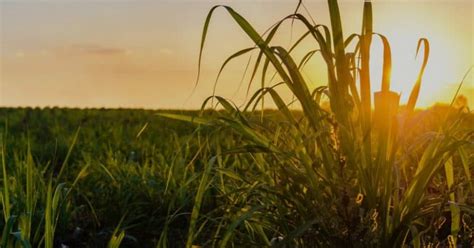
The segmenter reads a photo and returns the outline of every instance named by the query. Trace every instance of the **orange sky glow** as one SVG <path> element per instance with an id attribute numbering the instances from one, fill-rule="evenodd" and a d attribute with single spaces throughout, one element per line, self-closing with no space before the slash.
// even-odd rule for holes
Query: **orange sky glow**
<path id="1" fill-rule="evenodd" d="M 297 1 L 247 1 L 187 0 L 165 1 L 111 0 L 0 0 L 0 106 L 42 106 L 162 108 L 199 108 L 204 99 L 212 93 L 213 84 L 220 66 L 228 56 L 239 50 L 253 45 L 250 39 L 242 32 L 225 11 L 217 11 L 210 26 L 208 40 L 204 51 L 201 81 L 194 92 L 200 38 L 205 17 L 210 8 L 217 4 L 228 4 L 250 21 L 260 33 L 294 10 Z M 423 36 L 430 41 L 431 52 L 417 107 L 428 107 L 437 102 L 450 102 L 464 74 L 474 63 L 474 3 L 469 0 L 392 1 L 388 0 L 373 1 L 374 17 L 374 31 L 387 35 L 392 47 L 392 89 L 401 93 L 401 104 L 406 103 L 421 62 L 421 57 L 415 60 L 417 40 Z M 244 77 L 243 86 L 239 87 L 248 57 L 232 61 L 223 74 L 217 87 L 217 94 L 234 100 L 238 105 L 245 102 L 248 76 Z M 360 32 L 363 1 L 339 1 L 346 38 L 351 33 Z M 304 75 L 312 87 L 326 84 L 325 67 L 320 58 L 315 58 L 304 69 Z M 306 0 L 305 5 L 316 22 L 329 25 L 329 15 L 326 1 L 314 1 Z M 374 38 L 371 61 L 373 90 L 378 90 L 382 59 L 380 43 Z M 287 46 L 305 31 L 303 26 L 296 24 L 292 31 L 289 23 L 283 26 L 274 43 Z M 471 110 L 474 106 L 474 82 L 472 72 L 467 78 L 460 93 L 468 97 Z M 315 42 L 308 40 L 295 53 L 296 58 L 301 58 L 308 50 L 317 48 Z M 251 92 L 257 89 L 259 83 L 253 83 Z"/>

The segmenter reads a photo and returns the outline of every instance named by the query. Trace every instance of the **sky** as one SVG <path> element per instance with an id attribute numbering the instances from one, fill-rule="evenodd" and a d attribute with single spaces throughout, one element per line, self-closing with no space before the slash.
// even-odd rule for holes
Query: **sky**
<path id="1" fill-rule="evenodd" d="M 199 108 L 201 104 L 213 91 L 214 82 L 220 67 L 227 57 L 239 50 L 253 45 L 251 41 L 238 27 L 224 9 L 218 10 L 212 19 L 203 55 L 201 80 L 195 88 L 200 40 L 205 17 L 212 6 L 219 4 L 230 5 L 253 25 L 257 31 L 263 32 L 274 23 L 294 11 L 297 1 L 271 0 L 246 1 L 190 0 L 161 1 L 118 0 L 0 0 L 0 106 L 122 107 L 135 108 Z M 388 0 L 377 0 L 373 2 L 374 16 L 374 31 L 386 35 L 391 43 L 393 59 L 392 78 L 392 89 L 400 93 L 402 104 L 406 102 L 421 62 L 421 56 L 415 59 L 418 38 L 425 37 L 430 41 L 431 52 L 418 103 L 418 107 L 428 107 L 437 102 L 450 102 L 464 74 L 474 63 L 474 3 L 469 0 L 392 1 Z M 248 57 L 243 57 L 229 63 L 216 87 L 216 93 L 233 100 L 238 106 L 248 99 L 247 88 L 249 75 L 244 75 Z M 345 36 L 360 31 L 363 1 L 339 1 Z M 313 88 L 327 83 L 324 66 L 320 58 L 315 58 L 305 68 L 303 73 L 305 78 Z M 297 23 L 292 29 L 289 21 L 281 30 L 272 44 L 288 47 L 305 29 Z M 377 91 L 380 87 L 379 83 L 382 54 L 380 42 L 374 38 L 371 61 L 373 90 Z M 329 15 L 326 1 L 307 1 L 305 6 L 317 23 L 329 25 Z M 474 80 L 471 72 L 464 83 L 461 94 L 468 96 L 470 108 L 474 106 Z M 307 40 L 295 54 L 295 58 L 301 58 L 306 52 L 318 48 L 313 40 Z M 260 82 L 254 82 L 250 87 L 250 92 L 257 90 Z M 281 93 L 291 100 L 291 94 L 282 89 Z M 308 15 L 303 8 L 301 13 Z"/>

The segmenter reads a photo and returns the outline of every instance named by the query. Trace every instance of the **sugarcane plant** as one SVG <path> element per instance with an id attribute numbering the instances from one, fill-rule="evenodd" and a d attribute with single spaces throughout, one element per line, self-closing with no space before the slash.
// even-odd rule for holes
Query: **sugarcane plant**
<path id="1" fill-rule="evenodd" d="M 371 1 L 364 1 L 361 33 L 344 36 L 338 1 L 328 0 L 331 27 L 315 23 L 297 11 L 304 4 L 299 1 L 295 12 L 280 20 L 262 35 L 243 17 L 229 6 L 214 6 L 205 19 L 199 55 L 199 68 L 204 49 L 209 25 L 214 12 L 220 8 L 224 9 L 256 46 L 239 50 L 228 58 L 219 70 L 218 78 L 229 61 L 254 51 L 258 51 L 249 85 L 257 76 L 257 71 L 261 68 L 261 86 L 241 109 L 229 100 L 213 95 L 204 102 L 202 109 L 206 108 L 213 99 L 226 111 L 213 116 L 192 117 L 172 114 L 161 114 L 167 117 L 195 122 L 201 125 L 229 126 L 245 138 L 246 142 L 238 151 L 243 154 L 254 154 L 256 164 L 264 164 L 269 178 L 253 178 L 264 186 L 265 190 L 252 193 L 261 194 L 264 210 L 254 208 L 252 214 L 263 222 L 246 222 L 246 230 L 265 228 L 267 236 L 278 236 L 281 244 L 320 246 L 334 245 L 355 246 L 395 246 L 412 245 L 416 247 L 439 243 L 456 246 L 461 229 L 467 236 L 467 229 L 462 229 L 462 217 L 474 214 L 474 209 L 466 202 L 474 193 L 471 182 L 472 131 L 460 130 L 457 125 L 462 120 L 441 123 L 442 128 L 427 142 L 418 144 L 422 152 L 417 159 L 407 159 L 404 139 L 410 132 L 415 109 L 430 51 L 428 39 L 423 38 L 417 43 L 416 54 L 423 48 L 423 57 L 420 70 L 406 105 L 400 108 L 400 95 L 390 89 L 391 69 L 391 52 L 389 40 L 382 34 L 374 32 Z M 316 54 L 320 54 L 325 63 L 327 74 L 327 85 L 312 90 L 302 74 L 302 67 Z M 381 40 L 383 47 L 383 68 L 380 91 L 374 93 L 372 102 L 370 67 L 371 47 L 375 37 Z M 307 31 L 288 49 L 271 43 L 283 23 L 288 21 L 301 23 Z M 255 111 L 265 96 L 270 96 L 281 117 L 276 126 L 271 126 L 261 119 L 252 118 L 250 112 Z M 309 36 L 317 42 L 318 47 L 309 51 L 298 64 L 291 53 Z M 281 87 L 289 88 L 301 109 L 303 115 L 297 115 L 277 90 Z M 446 217 L 450 217 L 449 236 L 441 238 L 429 235 L 436 232 L 443 226 L 433 224 Z M 433 179 L 442 177 L 447 187 L 441 193 L 433 194 L 428 191 Z M 267 75 L 272 68 L 281 82 L 269 86 Z M 462 197 L 458 197 L 454 186 L 469 183 Z M 452 175 L 457 169 L 463 171 L 464 183 Z M 323 108 L 323 96 L 329 99 L 330 109 Z M 245 214 L 249 220 L 252 215 Z"/>

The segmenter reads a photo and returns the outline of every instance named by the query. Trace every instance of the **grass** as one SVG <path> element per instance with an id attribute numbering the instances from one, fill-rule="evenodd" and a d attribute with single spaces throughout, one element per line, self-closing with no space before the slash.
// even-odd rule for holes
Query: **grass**
<path id="1" fill-rule="evenodd" d="M 256 127 L 257 123 L 246 120 L 243 112 L 221 97 L 214 97 L 229 114 L 219 118 L 220 124 L 231 127 L 238 133 L 248 138 L 249 143 L 257 146 L 266 153 L 263 164 L 281 164 L 282 169 L 274 172 L 274 185 L 283 180 L 288 188 L 294 186 L 292 193 L 283 187 L 279 193 L 293 200 L 299 198 L 293 194 L 297 192 L 301 194 L 301 203 L 289 203 L 286 210 L 291 209 L 305 221 L 313 214 L 305 209 L 334 209 L 333 218 L 341 217 L 337 227 L 315 216 L 311 224 L 299 223 L 292 228 L 303 234 L 305 229 L 310 232 L 315 240 L 325 240 L 333 233 L 339 233 L 329 244 L 349 246 L 358 240 L 349 235 L 366 223 L 357 222 L 357 214 L 361 211 L 361 206 L 351 206 L 347 201 L 337 202 L 343 198 L 360 194 L 364 197 L 362 210 L 372 212 L 373 227 L 369 228 L 373 234 L 365 233 L 365 238 L 375 235 L 370 239 L 380 246 L 390 245 L 401 246 L 410 243 L 417 246 L 430 244 L 418 227 L 429 228 L 423 221 L 424 216 L 434 216 L 440 212 L 451 212 L 451 245 L 456 245 L 461 207 L 468 213 L 473 210 L 466 203 L 457 201 L 454 193 L 449 194 L 451 202 L 446 205 L 445 196 L 426 193 L 427 188 L 443 166 L 446 170 L 445 180 L 449 191 L 453 184 L 454 159 L 464 156 L 461 151 L 471 146 L 471 130 L 460 130 L 459 126 L 443 121 L 430 144 L 423 144 L 420 158 L 414 162 L 402 159 L 407 155 L 400 151 L 405 144 L 400 144 L 407 132 L 420 90 L 424 71 L 429 57 L 429 43 L 427 39 L 420 39 L 416 51 L 424 47 L 423 63 L 404 111 L 399 111 L 399 94 L 390 90 L 391 56 L 390 43 L 384 35 L 373 32 L 372 6 L 370 1 L 365 2 L 361 34 L 354 34 L 345 40 L 337 1 L 328 0 L 331 27 L 313 24 L 305 17 L 295 12 L 274 25 L 265 37 L 260 35 L 248 21 L 228 6 L 217 6 L 211 9 L 205 21 L 201 45 L 200 60 L 212 15 L 217 8 L 223 8 L 260 51 L 252 77 L 258 68 L 263 55 L 266 60 L 261 74 L 266 75 L 269 63 L 283 83 L 265 87 L 266 83 L 262 77 L 262 90 L 255 93 L 263 95 L 268 93 L 289 125 L 284 132 L 292 134 L 286 136 Z M 288 52 L 284 47 L 270 44 L 274 35 L 285 20 L 300 21 L 314 39 L 327 67 L 330 110 L 324 110 L 315 98 L 290 52 L 306 35 L 302 36 Z M 370 47 L 373 35 L 380 38 L 383 45 L 383 72 L 380 91 L 374 94 L 375 103 L 371 104 L 370 83 Z M 303 117 L 296 122 L 286 104 L 273 88 L 285 86 L 289 89 L 302 109 Z M 224 62 L 224 66 L 230 60 L 249 52 L 253 49 L 246 48 L 237 52 Z M 354 51 L 346 52 L 354 37 L 358 38 Z M 315 228 L 327 231 L 318 238 L 310 229 Z M 298 241 L 297 237 L 290 235 L 284 241 L 290 244 Z M 263 96 L 257 99 L 254 95 L 248 104 L 263 100 Z M 465 169 L 464 177 L 470 180 L 470 171 Z M 307 177 L 307 183 L 300 178 L 302 173 Z M 459 169 L 469 165 L 457 163 Z M 406 170 L 407 166 L 412 168 L 409 175 Z M 344 182 L 349 182 L 349 187 L 343 187 Z M 275 219 L 285 219 L 276 214 Z M 247 153 L 254 153 L 248 148 Z M 286 144 L 279 146 L 279 142 Z"/>
<path id="2" fill-rule="evenodd" d="M 251 95 L 247 103 L 240 109 L 229 100 L 214 94 L 205 100 L 200 112 L 125 110 L 6 109 L 0 109 L 5 121 L 1 128 L 2 169 L 0 203 L 3 218 L 0 222 L 2 247 L 57 247 L 63 245 L 74 247 L 360 247 L 395 247 L 472 246 L 474 242 L 473 133 L 474 117 L 468 109 L 440 105 L 420 112 L 414 109 L 422 87 L 423 72 L 429 58 L 429 41 L 421 38 L 415 51 L 423 49 L 423 63 L 407 104 L 400 107 L 398 94 L 390 90 L 391 52 L 389 41 L 381 34 L 373 33 L 372 3 L 365 1 L 361 33 L 344 37 L 337 1 L 328 0 L 331 27 L 314 23 L 297 10 L 305 5 L 299 1 L 296 11 L 275 24 L 264 34 L 259 34 L 245 18 L 228 6 L 215 6 L 205 20 L 199 58 L 200 62 L 213 12 L 223 8 L 256 46 L 237 51 L 228 58 L 218 72 L 218 78 L 228 62 L 253 51 L 259 52 L 251 73 L 251 81 L 260 79 L 261 88 Z M 313 89 L 302 75 L 301 69 L 312 57 L 321 55 L 328 70 L 328 85 Z M 382 88 L 372 97 L 370 87 L 375 81 L 370 78 L 370 45 L 379 38 L 384 45 Z M 273 39 L 285 22 L 300 24 L 308 30 L 288 49 L 273 44 Z M 300 60 L 291 54 L 306 39 L 314 39 L 317 45 Z M 294 101 L 286 103 L 281 94 L 282 87 L 294 94 Z M 274 101 L 277 110 L 263 109 L 268 100 Z M 207 110 L 214 101 L 220 106 L 220 110 Z M 279 83 L 271 85 L 269 76 L 272 72 Z M 301 106 L 301 111 L 291 110 L 291 104 Z"/>
<path id="3" fill-rule="evenodd" d="M 185 246 L 188 239 L 192 245 L 211 246 L 269 246 L 275 237 L 292 237 L 304 246 L 314 231 L 323 234 L 314 224 L 318 221 L 329 221 L 332 226 L 337 212 L 328 212 L 327 197 L 308 190 L 311 182 L 304 172 L 300 162 L 284 152 L 271 157 L 270 148 L 257 145 L 248 140 L 271 137 L 274 144 L 271 149 L 286 150 L 303 143 L 294 128 L 281 121 L 285 116 L 277 111 L 266 110 L 264 123 L 260 123 L 260 113 L 246 114 L 245 118 L 263 132 L 260 136 L 236 134 L 233 130 L 238 124 L 227 129 L 218 122 L 228 122 L 226 112 L 210 112 L 199 119 L 214 118 L 218 127 L 202 125 L 198 130 L 184 122 L 166 120 L 153 115 L 153 111 L 119 110 L 1 109 L 2 114 L 9 120 L 8 131 L 10 139 L 5 139 L 5 172 L 1 183 L 8 182 L 7 186 L 2 188 L 2 196 L 7 188 L 11 208 L 6 208 L 2 200 L 3 215 L 9 209 L 11 217 L 0 223 L 5 240 L 18 246 L 40 246 L 48 240 L 56 245 L 61 243 L 72 246 L 105 246 L 121 240 L 125 247 L 156 247 Z M 430 137 L 425 136 L 439 129 L 439 122 L 450 108 L 442 106 L 414 114 L 420 124 L 406 142 L 407 152 L 406 174 L 411 176 L 409 161 L 418 159 Z M 462 156 L 453 160 L 453 184 L 451 190 L 460 202 L 472 203 L 471 191 L 465 173 L 472 172 L 472 157 L 470 148 L 463 149 Z M 432 195 L 440 195 L 434 190 L 441 190 L 446 207 L 425 221 L 436 223 L 446 217 L 446 222 L 437 229 L 430 229 L 426 234 L 442 242 L 447 240 L 446 230 L 450 225 L 448 184 L 443 184 L 445 168 L 441 169 L 427 190 Z M 338 181 L 335 185 L 336 189 L 346 186 L 349 190 L 346 197 L 336 195 L 331 201 L 335 205 L 345 203 L 358 212 L 347 212 L 356 216 L 363 211 L 358 233 L 353 232 L 354 238 L 364 238 L 362 231 L 371 225 L 373 210 L 368 209 L 366 195 L 361 202 L 356 202 L 359 189 Z M 467 230 L 472 230 L 471 212 L 462 208 L 459 232 L 465 242 L 470 242 Z M 463 113 L 458 130 L 468 129 L 474 120 L 471 114 Z M 339 231 L 322 236 L 330 242 L 337 242 L 344 226 L 335 226 Z M 69 150 L 68 169 L 64 169 L 61 182 L 56 180 Z M 296 120 L 302 118 L 303 113 L 290 111 Z M 45 132 L 56 138 L 48 139 L 40 143 Z M 464 158 L 466 167 L 462 169 L 456 166 Z M 137 140 L 136 135 L 141 131 L 145 123 L 149 123 Z M 447 123 L 454 123 L 457 117 L 452 115 Z M 331 192 L 325 187 L 316 185 L 326 192 Z M 73 143 L 79 124 L 81 128 Z M 23 122 L 28 117 L 28 128 Z M 190 228 L 194 234 L 188 235 Z"/>

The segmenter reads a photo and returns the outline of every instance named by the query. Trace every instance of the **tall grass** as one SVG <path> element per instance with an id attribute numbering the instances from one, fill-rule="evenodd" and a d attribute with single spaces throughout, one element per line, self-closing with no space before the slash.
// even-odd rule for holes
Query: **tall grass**
<path id="1" fill-rule="evenodd" d="M 37 246 L 54 247 L 54 236 L 59 222 L 69 218 L 71 214 L 71 209 L 69 195 L 79 180 L 87 170 L 87 165 L 79 172 L 75 180 L 68 185 L 58 182 L 59 177 L 53 178 L 46 165 L 42 170 L 40 166 L 36 165 L 29 148 L 24 158 L 19 154 L 12 160 L 13 164 L 9 167 L 6 162 L 6 141 L 2 138 L 2 180 L 3 184 L 1 198 L 1 205 L 4 219 L 7 223 L 3 227 L 1 247 L 6 247 L 33 247 Z M 59 171 L 62 172 L 67 162 L 67 158 Z M 70 156 L 71 148 L 66 156 L 66 158 Z M 73 144 L 77 137 L 77 133 L 73 140 Z"/>
<path id="2" fill-rule="evenodd" d="M 416 53 L 423 47 L 423 62 L 404 111 L 400 109 L 399 94 L 390 90 L 391 68 L 391 52 L 389 40 L 383 35 L 373 31 L 372 3 L 365 0 L 361 33 L 344 37 L 338 1 L 328 0 L 331 26 L 315 24 L 297 11 L 273 25 L 264 35 L 260 35 L 248 21 L 229 6 L 216 6 L 211 9 L 204 24 L 199 57 L 199 68 L 211 19 L 216 9 L 223 8 L 248 37 L 253 40 L 255 46 L 238 51 L 227 59 L 220 70 L 219 75 L 229 61 L 257 49 L 259 52 L 251 79 L 262 65 L 262 87 L 250 99 L 244 108 L 239 109 L 228 100 L 218 96 L 211 96 L 226 110 L 215 117 L 189 117 L 174 115 L 163 116 L 219 127 L 229 127 L 247 139 L 237 151 L 255 158 L 252 166 L 263 166 L 265 177 L 233 174 L 235 180 L 262 186 L 246 188 L 246 195 L 258 195 L 258 203 L 248 203 L 247 209 L 253 209 L 238 218 L 252 234 L 256 227 L 264 229 L 265 238 L 270 233 L 283 237 L 282 242 L 292 246 L 397 246 L 412 245 L 416 247 L 427 246 L 437 243 L 456 246 L 460 227 L 460 215 L 473 213 L 473 209 L 466 200 L 474 196 L 472 190 L 463 191 L 461 198 L 452 186 L 468 183 L 472 172 L 472 130 L 460 129 L 461 113 L 451 122 L 440 122 L 441 128 L 426 141 L 416 143 L 418 154 L 407 152 L 405 140 L 414 126 L 413 115 L 429 53 L 429 41 L 423 38 L 419 40 Z M 330 110 L 324 110 L 320 99 L 325 87 L 311 90 L 291 52 L 307 37 L 312 37 L 319 46 L 309 52 L 300 64 L 319 51 L 326 65 Z M 383 46 L 383 73 L 380 91 L 375 93 L 372 105 L 370 87 L 376 81 L 370 78 L 370 48 L 374 38 L 379 38 Z M 289 49 L 271 43 L 284 21 L 300 22 L 308 31 Z M 273 124 L 251 118 L 247 111 L 262 102 L 266 94 L 273 100 L 282 119 Z M 303 115 L 296 118 L 277 90 L 282 87 L 289 89 L 302 109 Z M 450 235 L 441 238 L 427 234 L 436 233 L 440 227 L 433 228 L 433 222 L 448 215 L 451 220 Z M 282 82 L 268 87 L 264 78 L 271 65 Z M 437 194 L 429 191 L 436 182 L 441 183 Z M 355 51 L 349 51 L 348 46 L 355 41 Z M 222 241 L 225 245 L 230 237 L 225 234 Z M 454 171 L 463 171 L 464 175 L 457 173 L 458 177 L 454 177 Z M 208 99 L 203 103 L 203 109 L 207 107 Z M 257 206 L 263 207 L 265 211 L 256 210 Z M 304 6 L 300 0 L 298 7 Z M 257 216 L 258 221 L 250 221 Z"/>
<path id="3" fill-rule="evenodd" d="M 71 246 L 112 247 L 180 247 L 186 245 L 188 230 L 194 230 L 193 244 L 202 243 L 213 232 L 203 223 L 211 223 L 210 219 L 217 219 L 218 211 L 212 212 L 217 203 L 210 195 L 217 194 L 211 186 L 215 183 L 214 166 L 208 166 L 207 161 L 215 154 L 217 144 L 224 145 L 234 141 L 222 139 L 217 140 L 209 138 L 206 130 L 197 130 L 191 125 L 159 119 L 152 115 L 152 111 L 147 112 L 123 110 L 30 110 L 26 114 L 22 109 L 14 110 L 0 109 L 0 113 L 11 112 L 6 116 L 12 120 L 9 140 L 2 136 L 4 153 L 0 183 L 1 198 L 0 239 L 2 247 L 55 247 L 63 245 Z M 19 128 L 28 117 L 28 134 L 23 138 L 23 130 Z M 226 160 L 217 159 L 219 165 L 227 164 Z M 149 125 L 144 126 L 144 118 L 149 118 Z M 74 131 L 81 124 L 80 132 Z M 199 197 L 195 198 L 199 188 Z M 201 202 L 198 208 L 195 202 Z M 45 137 L 44 133 L 52 133 Z M 9 218 L 3 218 L 8 213 Z"/>

